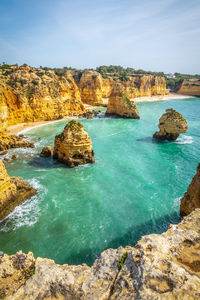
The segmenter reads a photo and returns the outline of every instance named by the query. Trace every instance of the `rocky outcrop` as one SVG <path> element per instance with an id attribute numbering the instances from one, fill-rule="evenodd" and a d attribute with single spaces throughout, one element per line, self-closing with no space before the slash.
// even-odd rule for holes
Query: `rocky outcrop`
<path id="1" fill-rule="evenodd" d="M 19 177 L 9 177 L 2 161 L 0 159 L 0 219 L 2 219 L 8 215 L 15 207 L 34 195 L 36 194 L 36 190 L 31 187 L 30 185 L 23 181 L 23 179 Z"/>
<path id="2" fill-rule="evenodd" d="M 75 120 L 71 120 L 65 127 L 62 133 L 56 136 L 55 139 L 54 152 L 53 156 L 54 158 L 70 167 L 74 167 L 76 166 L 95 162 L 94 157 L 94 153 L 91 140 L 86 130 L 83 129 L 83 125 Z"/>
<path id="3" fill-rule="evenodd" d="M 143 76 L 135 76 L 129 77 L 129 80 L 122 83 L 125 89 L 127 97 L 131 99 L 133 98 L 147 96 L 152 97 L 150 96 L 159 95 L 164 95 L 168 94 L 167 90 L 166 89 L 166 81 L 164 77 L 161 77 L 149 75 L 145 75 Z"/>
<path id="4" fill-rule="evenodd" d="M 47 157 L 47 158 L 52 156 L 53 154 L 53 149 L 49 146 L 47 146 L 43 148 L 40 154 L 40 157 Z"/>
<path id="5" fill-rule="evenodd" d="M 199 299 L 200 281 L 200 257 L 199 253 L 200 209 L 197 209 L 186 217 L 177 225 L 170 225 L 169 229 L 163 234 L 153 234 L 142 237 L 135 247 L 130 247 L 105 250 L 94 263 L 92 267 L 85 265 L 72 266 L 68 265 L 56 265 L 53 260 L 40 258 L 34 259 L 32 253 L 24 254 L 20 252 L 11 256 L 5 255 L 0 258 L 0 286 L 1 296 L 8 300 L 65 299 L 111 299 L 143 299 L 148 300 L 167 299 Z"/>
<path id="6" fill-rule="evenodd" d="M 194 79 L 187 79 L 183 80 L 183 82 L 181 84 L 179 90 L 178 88 L 178 93 L 180 94 L 196 96 L 200 96 L 200 79 L 196 78 L 192 78 Z"/>
<path id="7" fill-rule="evenodd" d="M 23 70 L 19 68 L 18 69 L 8 71 L 12 73 L 0 71 L 0 123 L 3 124 L 4 129 L 9 125 L 31 121 L 54 120 L 62 118 L 66 116 L 76 116 L 86 111 L 81 100 L 80 93 L 78 88 L 71 73 L 67 72 L 62 76 L 57 76 L 54 71 L 48 70 L 30 68 Z"/>
<path id="8" fill-rule="evenodd" d="M 187 192 L 183 195 L 185 196 L 181 199 L 180 212 L 181 216 L 184 216 L 190 214 L 194 209 L 199 208 L 200 208 L 200 162 L 197 168 L 197 172 L 195 176 L 193 177 L 192 181 L 189 186 Z"/>
<path id="9" fill-rule="evenodd" d="M 3 132 L 1 133 L 0 134 L 0 151 L 4 151 L 13 148 L 34 148 L 34 144 L 28 141 L 23 139 L 22 137 L 14 135 L 8 135 L 4 132 Z"/>
<path id="10" fill-rule="evenodd" d="M 173 109 L 167 109 L 165 114 L 163 114 L 159 120 L 159 124 L 158 126 L 160 130 L 159 132 L 154 132 L 156 133 L 152 136 L 155 138 L 162 140 L 176 140 L 181 133 L 185 133 L 188 129 L 188 125 L 186 119 L 184 119 L 182 115 Z"/>
<path id="11" fill-rule="evenodd" d="M 116 115 L 122 117 L 135 119 L 139 119 L 139 113 L 137 107 L 134 103 L 130 101 L 128 97 L 126 96 L 125 89 L 122 85 L 117 83 L 118 84 L 115 84 L 109 99 L 107 109 L 106 115 Z"/>
<path id="12" fill-rule="evenodd" d="M 102 91 L 103 81 L 102 77 L 98 72 L 92 71 L 85 71 L 82 75 L 78 84 L 80 90 L 81 98 L 83 102 L 92 105 L 101 105 L 103 104 L 102 97 L 103 96 Z"/>

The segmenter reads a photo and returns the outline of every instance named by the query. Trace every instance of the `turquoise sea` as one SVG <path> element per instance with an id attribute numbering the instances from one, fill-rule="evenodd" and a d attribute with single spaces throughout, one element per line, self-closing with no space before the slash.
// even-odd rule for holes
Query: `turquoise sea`
<path id="1" fill-rule="evenodd" d="M 25 252 L 33 251 L 35 256 L 52 258 L 58 263 L 79 264 L 84 263 L 91 264 L 104 249 L 128 245 L 134 246 L 143 234 L 160 233 L 166 230 L 170 223 L 179 223 L 179 202 L 196 172 L 196 168 L 200 158 L 200 98 L 190 98 L 137 104 L 142 119 L 136 120 L 106 118 L 84 119 L 80 121 L 91 137 L 95 153 L 96 163 L 71 169 L 50 159 L 40 158 L 39 154 L 43 146 L 48 145 L 53 146 L 55 135 L 62 131 L 68 121 L 63 121 L 32 129 L 25 133 L 36 145 L 36 149 L 17 149 L 10 151 L 9 156 L 14 153 L 18 156 L 18 160 L 6 164 L 7 169 L 10 176 L 21 176 L 38 190 L 37 195 L 17 208 L 4 220 L 0 224 L 0 250 L 12 255 L 20 249 Z M 188 120 L 189 128 L 186 134 L 180 136 L 176 142 L 159 142 L 152 139 L 153 133 L 157 130 L 158 120 L 165 110 L 172 107 L 181 113 Z"/>

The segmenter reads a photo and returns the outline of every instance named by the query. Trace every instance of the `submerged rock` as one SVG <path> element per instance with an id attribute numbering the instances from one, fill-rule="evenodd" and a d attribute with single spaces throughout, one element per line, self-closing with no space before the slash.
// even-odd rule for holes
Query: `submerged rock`
<path id="1" fill-rule="evenodd" d="M 23 139 L 22 137 L 14 135 L 8 135 L 4 132 L 5 133 L 0 133 L 0 151 L 4 151 L 13 148 L 34 148 L 34 144 L 28 141 Z"/>
<path id="2" fill-rule="evenodd" d="M 195 176 L 193 177 L 192 181 L 189 186 L 187 192 L 183 195 L 185 196 L 181 199 L 180 212 L 181 216 L 184 216 L 190 214 L 194 209 L 199 208 L 200 208 L 200 162 L 197 168 L 197 172 Z"/>
<path id="3" fill-rule="evenodd" d="M 83 129 L 83 125 L 75 120 L 71 120 L 65 127 L 62 133 L 55 137 L 55 142 L 53 158 L 65 164 L 70 167 L 74 167 L 76 166 L 95 162 L 94 155 L 91 138 L 89 136 L 86 130 Z"/>
<path id="4" fill-rule="evenodd" d="M 34 195 L 36 194 L 36 190 L 30 186 L 30 185 L 23 181 L 23 179 L 19 177 L 9 177 L 2 161 L 0 159 L 0 219 L 2 219 L 8 215 L 15 207 Z"/>
<path id="5" fill-rule="evenodd" d="M 34 259 L 32 253 L 24 254 L 20 251 L 15 255 L 9 256 L 5 254 L 0 258 L 0 287 L 1 295 L 6 297 L 5 299 L 13 300 L 60 299 L 92 299 L 96 300 L 111 299 L 121 299 L 119 300 L 136 299 L 155 300 L 160 299 L 164 300 L 173 299 L 199 299 L 200 283 L 200 258 L 199 251 L 200 243 L 199 238 L 200 224 L 199 220 L 200 216 L 200 209 L 197 209 L 186 217 L 177 225 L 170 225 L 169 229 L 163 234 L 153 234 L 142 237 L 135 247 L 120 247 L 117 249 L 109 249 L 104 251 L 91 267 L 84 265 L 57 265 L 53 260 L 40 258 Z"/>
<path id="6" fill-rule="evenodd" d="M 188 129 L 188 127 L 187 120 L 183 118 L 183 116 L 175 110 L 173 109 L 166 109 L 166 113 L 162 115 L 160 119 L 159 120 L 159 124 L 158 126 L 160 130 L 158 133 L 158 131 L 152 136 L 155 138 L 162 140 L 176 140 L 181 133 L 185 133 Z"/>
<path id="7" fill-rule="evenodd" d="M 47 146 L 43 148 L 40 154 L 40 157 L 51 157 L 53 154 L 53 149 L 49 146 Z"/>
<path id="8" fill-rule="evenodd" d="M 139 113 L 137 107 L 134 103 L 130 101 L 126 95 L 124 87 L 120 84 L 118 83 L 116 84 L 115 84 L 111 94 L 109 98 L 108 103 L 106 115 L 116 115 L 122 117 L 135 119 L 139 119 Z"/>

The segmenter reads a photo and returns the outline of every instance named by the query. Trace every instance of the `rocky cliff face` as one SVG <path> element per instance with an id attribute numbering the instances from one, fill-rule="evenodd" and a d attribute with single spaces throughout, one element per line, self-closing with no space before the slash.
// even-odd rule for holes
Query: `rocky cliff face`
<path id="1" fill-rule="evenodd" d="M 112 92 L 113 87 L 117 83 L 123 85 L 126 93 L 127 97 L 131 99 L 132 98 L 145 96 L 164 95 L 168 94 L 166 87 L 166 81 L 164 77 L 159 77 L 150 75 L 146 76 L 130 76 L 128 81 L 121 81 L 119 80 L 115 81 L 111 78 L 104 79 L 98 72 L 92 71 L 86 71 L 81 75 L 80 73 L 80 79 L 78 75 L 75 75 L 76 81 L 79 87 L 81 95 L 82 102 L 92 105 L 103 105 L 103 98 L 109 98 Z"/>
<path id="2" fill-rule="evenodd" d="M 56 76 L 54 71 L 45 71 L 41 69 L 28 68 L 23 69 L 11 70 L 9 74 L 1 71 L 0 76 L 0 121 L 4 128 L 8 125 L 10 125 L 23 122 L 45 120 L 53 120 L 61 118 L 65 116 L 70 116 L 77 115 L 85 111 L 84 107 L 82 103 L 79 90 L 70 72 L 66 72 L 65 76 L 60 77 Z"/>
<path id="3" fill-rule="evenodd" d="M 125 89 L 121 84 L 117 83 L 116 83 L 109 98 L 106 115 L 116 115 L 122 117 L 130 118 L 135 119 L 139 119 L 139 113 L 137 108 L 135 104 L 129 100 L 127 96 L 126 95 Z"/>
<path id="4" fill-rule="evenodd" d="M 36 190 L 32 188 L 29 184 L 25 183 L 21 178 L 17 177 L 12 177 L 10 178 L 7 173 L 4 165 L 2 161 L 0 159 L 0 219 L 1 219 L 7 216 L 15 207 L 16 206 L 20 204 L 32 196 L 36 194 Z"/>
<path id="5" fill-rule="evenodd" d="M 71 120 L 65 127 L 62 133 L 56 136 L 55 139 L 54 152 L 53 156 L 54 158 L 70 167 L 74 167 L 80 165 L 88 163 L 95 163 L 94 157 L 94 153 L 91 140 L 86 130 L 83 129 L 83 125 L 75 120 Z"/>
<path id="6" fill-rule="evenodd" d="M 186 217 L 177 225 L 170 225 L 169 229 L 163 234 L 153 234 L 142 237 L 135 247 L 130 247 L 105 250 L 90 268 L 86 265 L 72 266 L 55 264 L 53 260 L 40 258 L 34 259 L 32 253 L 24 254 L 20 252 L 11 256 L 5 255 L 0 258 L 0 295 L 6 299 L 12 300 L 65 299 L 92 299 L 96 300 L 115 299 L 143 299 L 148 300 L 167 299 L 180 299 L 184 300 L 193 299 L 199 299 L 200 283 L 200 261 L 199 250 L 200 244 L 199 240 L 200 224 L 199 220 L 200 216 L 200 209 L 197 209 Z"/>
<path id="7" fill-rule="evenodd" d="M 179 94 L 190 95 L 196 96 L 200 96 L 200 79 L 185 79 L 182 83 L 178 91 Z"/>
<path id="8" fill-rule="evenodd" d="M 197 168 L 197 172 L 195 176 L 193 177 L 192 181 L 189 186 L 187 192 L 183 195 L 185 196 L 181 199 L 180 212 L 181 216 L 184 216 L 190 214 L 194 209 L 199 208 L 200 208 L 200 163 Z"/>
<path id="9" fill-rule="evenodd" d="M 181 133 L 185 133 L 188 129 L 187 121 L 185 120 L 181 114 L 176 111 L 172 109 L 167 109 L 165 114 L 163 114 L 159 120 L 159 127 L 160 131 L 155 133 L 153 136 L 155 138 L 162 140 L 176 140 Z"/>

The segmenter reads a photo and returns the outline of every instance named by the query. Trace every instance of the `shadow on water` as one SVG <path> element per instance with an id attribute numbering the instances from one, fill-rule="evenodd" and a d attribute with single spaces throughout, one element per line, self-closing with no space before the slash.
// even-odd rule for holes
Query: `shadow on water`
<path id="1" fill-rule="evenodd" d="M 40 167 L 48 169 L 51 168 L 67 168 L 67 166 L 58 162 L 59 161 L 52 159 L 54 158 L 46 158 L 40 157 L 39 155 L 35 157 L 28 162 L 28 166 L 29 165 L 32 167 L 36 168 Z"/>
<path id="2" fill-rule="evenodd" d="M 137 225 L 128 230 L 126 233 L 111 241 L 103 249 L 93 248 L 89 248 L 79 252 L 78 250 L 74 252 L 74 255 L 70 255 L 70 258 L 66 257 L 62 263 L 73 264 L 79 264 L 86 263 L 91 266 L 93 264 L 94 260 L 98 258 L 101 252 L 109 248 L 117 248 L 120 246 L 124 247 L 128 245 L 134 247 L 135 245 L 140 239 L 143 235 L 154 234 L 159 234 L 165 232 L 168 228 L 170 224 L 176 224 L 181 221 L 181 217 L 177 213 L 173 213 L 173 214 L 162 217 L 155 220 L 151 220 L 143 224 Z"/>

